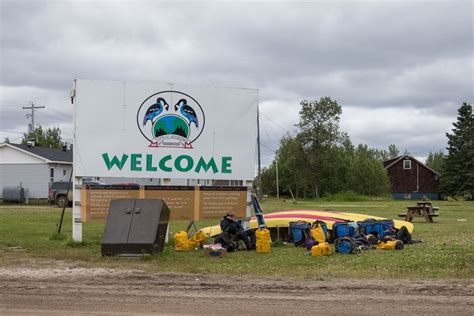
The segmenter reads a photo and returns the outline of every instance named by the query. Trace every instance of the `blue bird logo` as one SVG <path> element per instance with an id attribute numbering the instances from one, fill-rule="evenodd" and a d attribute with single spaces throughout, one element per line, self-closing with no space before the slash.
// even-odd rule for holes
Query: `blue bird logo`
<path id="1" fill-rule="evenodd" d="M 137 112 L 136 122 L 141 133 L 150 143 L 149 147 L 185 148 L 192 149 L 193 147 L 192 143 L 199 138 L 204 129 L 206 122 L 205 114 L 202 107 L 196 99 L 185 93 L 177 91 L 162 91 L 151 95 L 142 102 Z M 170 101 L 174 106 L 168 104 L 166 100 Z M 176 104 L 174 100 L 179 100 Z"/>
<path id="2" fill-rule="evenodd" d="M 149 107 L 146 112 L 143 121 L 143 125 L 144 127 L 149 120 L 153 123 L 154 118 L 158 117 L 163 111 L 165 108 L 168 112 L 169 106 L 167 103 L 163 98 L 159 97 L 156 102 Z"/>
<path id="3" fill-rule="evenodd" d="M 194 123 L 197 129 L 199 126 L 199 124 L 196 112 L 195 111 L 192 107 L 187 104 L 187 100 L 185 99 L 180 99 L 176 105 L 174 107 L 175 111 L 178 111 L 179 108 L 181 114 L 189 120 L 189 124 Z"/>

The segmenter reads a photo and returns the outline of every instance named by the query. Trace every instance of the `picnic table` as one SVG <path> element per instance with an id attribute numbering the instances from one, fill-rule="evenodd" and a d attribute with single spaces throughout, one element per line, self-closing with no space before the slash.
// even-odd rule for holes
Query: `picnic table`
<path id="1" fill-rule="evenodd" d="M 436 217 L 440 215 L 437 211 L 440 209 L 437 207 L 433 207 L 432 203 L 429 201 L 419 201 L 416 206 L 408 206 L 407 208 L 407 212 L 398 214 L 399 217 L 404 217 L 406 221 L 412 222 L 414 216 L 415 217 L 424 217 L 426 222 L 431 223 L 433 223 L 433 217 Z"/>

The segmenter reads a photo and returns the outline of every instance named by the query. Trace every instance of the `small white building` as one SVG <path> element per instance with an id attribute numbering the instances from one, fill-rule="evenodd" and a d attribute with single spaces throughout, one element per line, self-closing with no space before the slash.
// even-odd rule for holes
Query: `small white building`
<path id="1" fill-rule="evenodd" d="M 72 168 L 72 151 L 68 149 L 57 149 L 38 147 L 27 145 L 3 143 L 0 146 L 0 199 L 2 196 L 4 187 L 15 187 L 20 186 L 28 190 L 30 198 L 48 198 L 49 183 L 56 181 L 68 181 Z"/>

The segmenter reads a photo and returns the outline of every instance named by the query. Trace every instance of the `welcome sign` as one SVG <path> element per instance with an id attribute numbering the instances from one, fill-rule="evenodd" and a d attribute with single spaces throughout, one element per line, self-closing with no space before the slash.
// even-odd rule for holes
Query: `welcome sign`
<path id="1" fill-rule="evenodd" d="M 108 81 L 76 80 L 75 93 L 74 125 L 75 130 L 74 165 L 76 176 L 163 178 L 209 179 L 228 179 L 249 180 L 254 178 L 255 163 L 256 129 L 258 90 L 233 88 L 195 87 L 184 85 L 148 83 L 135 83 Z"/>

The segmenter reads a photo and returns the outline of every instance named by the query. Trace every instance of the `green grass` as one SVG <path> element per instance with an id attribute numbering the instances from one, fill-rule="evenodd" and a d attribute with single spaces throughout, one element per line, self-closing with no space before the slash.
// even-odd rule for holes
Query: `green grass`
<path id="1" fill-rule="evenodd" d="M 355 278 L 471 278 L 474 274 L 474 202 L 454 201 L 440 201 L 433 203 L 440 207 L 440 217 L 436 218 L 434 224 L 424 223 L 423 218 L 415 218 L 414 239 L 422 239 L 424 243 L 405 247 L 403 251 L 366 251 L 359 255 L 345 255 L 335 254 L 331 256 L 314 258 L 306 255 L 304 249 L 278 243 L 272 249 L 270 254 L 257 254 L 253 252 L 229 253 L 227 258 L 223 259 L 205 257 L 201 251 L 182 253 L 175 252 L 172 246 L 166 246 L 163 252 L 137 260 L 118 258 L 103 258 L 100 254 L 100 244 L 104 227 L 103 220 L 83 223 L 83 243 L 71 242 L 71 210 L 67 209 L 61 235 L 55 234 L 57 222 L 60 216 L 61 209 L 38 206 L 34 207 L 0 206 L 0 266 L 10 266 L 20 264 L 28 264 L 33 259 L 61 260 L 76 266 L 138 269 L 157 272 L 178 272 L 215 274 L 291 276 L 317 278 L 349 277 Z M 415 203 L 411 201 L 393 201 L 385 199 L 375 200 L 370 198 L 359 202 L 333 201 L 299 201 L 295 204 L 290 200 L 265 199 L 262 203 L 262 208 L 267 212 L 286 209 L 326 209 L 352 211 L 378 216 L 396 218 L 397 214 L 403 212 L 406 206 Z M 170 222 L 170 231 L 175 232 L 184 228 L 188 222 L 182 221 Z M 199 222 L 200 227 L 217 224 L 219 220 Z"/>

